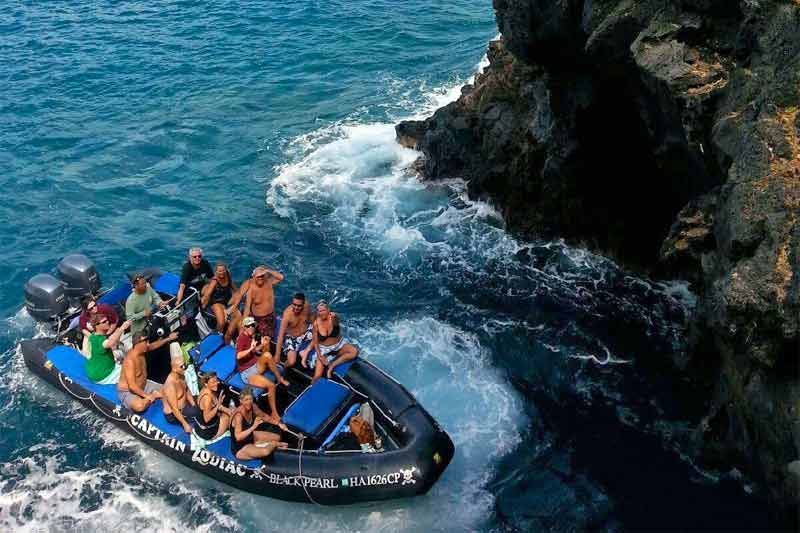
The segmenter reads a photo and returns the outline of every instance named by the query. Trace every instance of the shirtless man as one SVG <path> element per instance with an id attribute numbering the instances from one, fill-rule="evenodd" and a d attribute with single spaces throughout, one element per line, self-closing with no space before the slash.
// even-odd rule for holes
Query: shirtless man
<path id="1" fill-rule="evenodd" d="M 184 378 L 185 366 L 182 354 L 171 357 L 171 372 L 167 378 L 161 390 L 162 394 L 165 419 L 170 423 L 181 425 L 186 433 L 191 434 L 193 429 L 187 420 L 202 415 L 201 411 L 196 406 L 195 401 L 189 390 Z"/>
<path id="2" fill-rule="evenodd" d="M 156 399 L 161 398 L 160 384 L 147 379 L 146 362 L 146 354 L 150 351 L 158 349 L 167 343 L 177 339 L 177 331 L 164 338 L 149 344 L 147 334 L 140 332 L 133 339 L 133 346 L 124 358 L 121 375 L 118 384 L 118 397 L 122 405 L 137 413 L 145 411 Z"/>
<path id="3" fill-rule="evenodd" d="M 281 324 L 276 344 L 275 362 L 280 363 L 282 350 L 286 352 L 287 360 L 286 368 L 291 367 L 296 363 L 297 356 L 304 344 L 312 340 L 311 308 L 303 293 L 299 292 L 293 296 L 291 305 L 283 311 Z M 304 352 L 305 356 L 301 358 L 301 366 L 305 367 L 308 352 Z"/>
<path id="4" fill-rule="evenodd" d="M 274 293 L 273 286 L 283 281 L 284 277 L 281 273 L 269 269 L 261 264 L 253 270 L 251 283 L 248 288 L 243 316 L 246 317 L 251 316 L 256 320 L 257 328 L 262 336 L 272 338 L 274 334 L 276 320 L 274 310 Z"/>

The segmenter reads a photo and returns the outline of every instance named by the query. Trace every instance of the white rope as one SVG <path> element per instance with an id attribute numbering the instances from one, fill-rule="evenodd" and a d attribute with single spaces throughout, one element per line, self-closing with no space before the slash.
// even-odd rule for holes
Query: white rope
<path id="1" fill-rule="evenodd" d="M 323 506 L 313 499 L 308 490 L 306 486 L 302 472 L 302 459 L 304 448 L 304 444 L 305 436 L 300 435 L 299 445 L 300 444 L 299 452 L 298 467 L 301 484 L 302 484 L 304 491 L 310 502 L 316 504 L 314 505 Z"/>

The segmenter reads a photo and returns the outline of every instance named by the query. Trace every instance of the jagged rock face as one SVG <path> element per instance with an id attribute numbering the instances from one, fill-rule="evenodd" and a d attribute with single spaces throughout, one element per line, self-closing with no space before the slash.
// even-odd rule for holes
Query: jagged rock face
<path id="1" fill-rule="evenodd" d="M 709 462 L 739 466 L 764 483 L 777 507 L 786 510 L 798 504 L 796 472 L 800 429 L 800 149 L 800 1 L 777 0 L 493 0 L 503 40 L 489 44 L 489 66 L 455 101 L 424 121 L 401 123 L 397 128 L 399 141 L 424 152 L 417 168 L 425 178 L 460 177 L 468 180 L 470 195 L 492 201 L 502 210 L 511 231 L 538 237 L 563 236 L 660 275 L 686 277 L 700 295 L 699 326 L 713 342 L 716 371 L 709 415 L 697 426 L 701 453 Z"/>

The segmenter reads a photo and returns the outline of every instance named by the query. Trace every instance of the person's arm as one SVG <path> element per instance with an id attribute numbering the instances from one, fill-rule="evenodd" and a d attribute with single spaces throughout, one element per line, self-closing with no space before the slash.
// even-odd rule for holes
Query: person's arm
<path id="1" fill-rule="evenodd" d="M 247 294 L 250 280 L 248 279 L 240 286 L 238 290 L 234 290 L 233 294 L 228 304 L 229 305 L 228 312 L 230 312 L 237 307 L 238 307 L 243 297 Z"/>
<path id="2" fill-rule="evenodd" d="M 239 351 L 237 348 L 236 357 L 237 361 L 249 357 L 251 353 L 255 350 L 258 345 L 255 340 L 256 339 L 251 339 L 250 347 Z"/>
<path id="3" fill-rule="evenodd" d="M 176 297 L 176 303 L 180 303 L 182 302 L 184 293 L 186 286 L 184 283 L 180 283 L 178 291 Z"/>
<path id="4" fill-rule="evenodd" d="M 217 284 L 216 278 L 214 278 L 202 289 L 201 304 L 202 307 L 206 307 L 211 295 Z"/>
<path id="5" fill-rule="evenodd" d="M 274 285 L 278 284 L 284 280 L 285 279 L 283 274 L 277 271 L 267 268 L 267 273 L 272 279 L 272 284 Z"/>
<path id="6" fill-rule="evenodd" d="M 168 384 L 163 387 L 163 399 L 169 407 L 173 415 L 179 422 L 185 431 L 188 433 L 192 433 L 191 427 L 183 416 L 181 410 L 177 408 L 177 395 L 173 384 Z"/>
<path id="7" fill-rule="evenodd" d="M 246 430 L 241 429 L 243 415 L 237 413 L 239 416 L 234 415 L 234 436 L 237 441 L 243 440 L 253 433 L 259 425 L 263 419 L 256 414 L 252 425 Z M 254 406 L 255 409 L 255 403 Z"/>
<path id="8" fill-rule="evenodd" d="M 116 330 L 110 335 L 109 335 L 103 343 L 103 347 L 109 349 L 113 349 L 118 343 L 122 335 L 126 329 L 130 327 L 132 321 L 127 320 Z"/>
<path id="9" fill-rule="evenodd" d="M 149 295 L 150 293 L 150 297 L 153 304 L 154 305 L 161 307 L 165 304 L 156 291 L 151 287 L 148 282 L 147 289 Z"/>
<path id="10" fill-rule="evenodd" d="M 148 344 L 145 351 L 151 351 L 156 350 L 160 348 L 166 344 L 175 340 L 179 337 L 177 332 L 173 332 L 168 336 Z"/>
<path id="11" fill-rule="evenodd" d="M 276 364 L 280 362 L 282 347 L 286 329 L 287 319 L 291 311 L 285 310 L 282 316 L 279 332 L 276 343 L 276 347 L 275 360 Z"/>
<path id="12" fill-rule="evenodd" d="M 250 316 L 251 312 L 252 299 L 253 299 L 252 295 L 252 291 L 248 291 L 246 296 L 245 298 L 245 302 L 244 311 L 242 317 L 246 317 Z"/>

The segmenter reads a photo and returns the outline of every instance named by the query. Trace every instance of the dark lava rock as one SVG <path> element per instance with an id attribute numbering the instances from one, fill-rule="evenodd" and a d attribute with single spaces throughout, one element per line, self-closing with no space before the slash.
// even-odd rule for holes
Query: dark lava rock
<path id="1" fill-rule="evenodd" d="M 397 125 L 399 141 L 424 153 L 417 169 L 425 179 L 460 177 L 468 181 L 469 195 L 492 202 L 501 210 L 511 230 L 523 236 L 561 237 L 603 252 L 628 265 L 659 275 L 689 279 L 699 298 L 695 345 L 702 346 L 704 376 L 689 376 L 707 381 L 709 412 L 697 429 L 697 455 L 711 464 L 737 468 L 765 487 L 777 513 L 797 523 L 799 452 L 793 429 L 800 418 L 800 53 L 800 2 L 781 0 L 493 0 L 502 39 L 489 45 L 489 65 L 458 99 L 425 120 Z"/>

